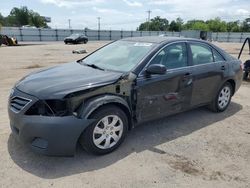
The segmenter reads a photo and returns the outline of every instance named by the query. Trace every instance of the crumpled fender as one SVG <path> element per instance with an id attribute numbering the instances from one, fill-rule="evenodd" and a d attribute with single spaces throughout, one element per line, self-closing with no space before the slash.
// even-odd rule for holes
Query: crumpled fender
<path id="1" fill-rule="evenodd" d="M 94 97 L 90 99 L 83 103 L 81 113 L 81 118 L 85 118 L 87 119 L 91 113 L 101 106 L 105 104 L 113 103 L 117 103 L 124 106 L 128 111 L 130 114 L 131 116 L 131 110 L 126 100 L 121 97 L 114 95 L 102 95 L 100 96 Z"/>

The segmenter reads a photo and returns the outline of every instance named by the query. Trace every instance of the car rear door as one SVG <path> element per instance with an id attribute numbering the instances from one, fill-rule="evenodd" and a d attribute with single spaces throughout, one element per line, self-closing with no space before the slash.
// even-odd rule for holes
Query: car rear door
<path id="1" fill-rule="evenodd" d="M 224 76 L 228 70 L 228 65 L 222 56 L 214 49 L 211 46 L 201 42 L 188 42 L 189 46 L 192 63 L 193 84 L 193 88 L 191 102 L 191 106 L 197 106 L 211 102 L 217 93 L 218 89 L 222 82 L 224 78 Z"/>
<path id="2" fill-rule="evenodd" d="M 190 102 L 190 98 L 192 90 L 192 74 L 191 69 L 188 65 L 187 46 L 185 42 L 180 42 L 178 43 L 170 44 L 165 47 L 156 54 L 149 63 L 146 67 L 150 65 L 153 64 L 162 64 L 166 66 L 167 70 L 165 74 L 161 75 L 145 75 L 145 68 L 142 72 L 138 77 L 136 83 L 136 95 L 137 97 L 136 114 L 138 121 L 144 121 L 157 118 L 166 116 L 170 114 L 176 113 L 184 110 L 189 107 Z"/>

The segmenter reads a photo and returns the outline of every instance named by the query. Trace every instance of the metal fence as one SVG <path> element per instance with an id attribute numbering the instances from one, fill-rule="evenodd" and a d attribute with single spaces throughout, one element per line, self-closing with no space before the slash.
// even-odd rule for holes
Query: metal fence
<path id="1" fill-rule="evenodd" d="M 250 33 L 246 33 L 234 32 L 216 32 L 218 33 L 213 33 L 212 35 L 212 39 L 213 41 L 224 42 L 231 42 L 240 43 L 244 42 L 244 40 L 248 37 L 250 37 Z"/>
<path id="2" fill-rule="evenodd" d="M 200 38 L 200 31 L 188 31 L 174 32 L 152 31 L 134 31 L 112 30 L 81 30 L 59 29 L 37 29 L 29 28 L 7 27 L 2 27 L 1 34 L 17 37 L 18 41 L 63 41 L 64 38 L 74 33 L 83 33 L 88 36 L 89 40 L 115 40 L 128 37 L 147 36 L 155 36 L 162 35 L 180 37 L 180 36 L 187 37 L 196 38 Z M 208 33 L 208 39 L 210 40 L 224 42 L 242 42 L 246 37 L 250 37 L 250 33 Z"/>

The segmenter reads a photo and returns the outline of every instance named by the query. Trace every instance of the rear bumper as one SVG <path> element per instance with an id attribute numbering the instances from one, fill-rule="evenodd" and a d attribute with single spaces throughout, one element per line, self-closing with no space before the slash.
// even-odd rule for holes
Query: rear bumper
<path id="1" fill-rule="evenodd" d="M 243 72 L 241 69 L 236 76 L 235 81 L 236 82 L 235 89 L 235 93 L 238 91 L 242 83 L 243 79 Z"/>
<path id="2" fill-rule="evenodd" d="M 9 106 L 8 110 L 10 122 L 10 126 L 13 134 L 16 139 L 29 147 L 34 151 L 38 153 L 46 155 L 61 156 L 70 156 L 74 155 L 76 146 L 78 139 L 85 128 L 91 124 L 95 120 L 85 119 L 79 119 L 74 116 L 55 117 L 30 115 L 25 115 L 25 109 L 24 109 L 18 113 L 14 112 Z"/>

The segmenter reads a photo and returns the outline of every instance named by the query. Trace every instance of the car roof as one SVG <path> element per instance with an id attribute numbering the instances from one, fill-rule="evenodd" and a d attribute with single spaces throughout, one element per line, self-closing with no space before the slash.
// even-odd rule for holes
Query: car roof
<path id="1" fill-rule="evenodd" d="M 199 39 L 188 38 L 180 37 L 170 37 L 154 36 L 145 36 L 143 37 L 132 37 L 121 39 L 123 41 L 141 42 L 154 43 L 158 44 L 163 43 L 165 43 L 177 41 L 194 41 L 205 42 Z"/>

